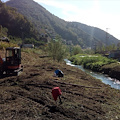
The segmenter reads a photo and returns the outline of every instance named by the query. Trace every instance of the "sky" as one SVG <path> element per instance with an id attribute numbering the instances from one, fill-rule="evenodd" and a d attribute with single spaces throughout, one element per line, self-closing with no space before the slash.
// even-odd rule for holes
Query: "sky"
<path id="1" fill-rule="evenodd" d="M 115 37 L 120 40 L 120 4 L 120 0 L 35 0 L 33 1 L 37 2 L 45 8 L 50 12 L 55 15 L 67 21 L 71 21 L 83 23 L 87 25 L 94 26 L 92 27 L 97 27 L 105 31 L 106 31 L 111 34 Z"/>
<path id="2" fill-rule="evenodd" d="M 60 18 L 65 20 L 66 21 L 71 21 L 83 23 L 87 25 L 94 26 L 92 27 L 97 27 L 109 33 L 115 37 L 120 40 L 120 29 L 119 31 L 120 25 L 120 0 L 33 0 L 38 3 L 48 10 L 50 12 L 56 16 Z M 2 0 L 5 1 L 7 0 Z"/>

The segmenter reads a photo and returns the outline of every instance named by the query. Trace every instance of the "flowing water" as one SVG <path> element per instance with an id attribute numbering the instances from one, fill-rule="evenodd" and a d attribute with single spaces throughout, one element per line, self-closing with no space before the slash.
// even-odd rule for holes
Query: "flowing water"
<path id="1" fill-rule="evenodd" d="M 120 89 L 120 81 L 116 79 L 114 79 L 104 74 L 96 72 L 90 71 L 92 70 L 85 69 L 80 65 L 75 65 L 71 63 L 72 62 L 67 59 L 65 59 L 66 64 L 71 66 L 76 67 L 87 73 L 96 78 L 101 80 L 103 83 L 108 84 L 112 87 L 116 89 Z"/>

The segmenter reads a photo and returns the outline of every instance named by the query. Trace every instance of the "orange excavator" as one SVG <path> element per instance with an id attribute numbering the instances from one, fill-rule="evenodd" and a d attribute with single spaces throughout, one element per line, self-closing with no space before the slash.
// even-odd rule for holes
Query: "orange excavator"
<path id="1" fill-rule="evenodd" d="M 6 49 L 5 58 L 1 58 L 0 56 L 0 76 L 13 74 L 14 75 L 18 75 L 22 70 L 23 72 L 23 66 L 21 66 L 21 48 L 19 47 L 9 47 L 7 48 Z"/>

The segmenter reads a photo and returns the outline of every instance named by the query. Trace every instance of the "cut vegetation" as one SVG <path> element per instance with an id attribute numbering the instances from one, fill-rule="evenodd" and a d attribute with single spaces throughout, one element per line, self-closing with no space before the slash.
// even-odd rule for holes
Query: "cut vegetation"
<path id="1" fill-rule="evenodd" d="M 107 120 L 114 119 L 112 120 L 120 119 L 120 91 L 112 88 L 108 85 L 103 84 L 101 81 L 94 78 L 85 73 L 78 69 L 68 66 L 64 63 L 59 63 L 54 61 L 50 58 L 44 56 L 48 56 L 42 51 L 38 50 L 31 51 L 33 50 L 22 49 L 22 61 L 24 68 L 24 72 L 19 76 L 8 77 L 0 79 L 0 117 L 1 120 L 14 120 L 12 119 L 19 120 L 23 119 L 26 120 L 48 120 L 52 119 L 56 120 L 78 120 L 76 119 L 83 120 Z M 63 103 L 61 104 L 55 102 L 53 98 L 51 93 L 53 87 L 58 87 L 62 90 L 62 94 L 61 98 Z M 56 69 L 61 69 L 64 73 L 64 78 L 55 77 L 53 76 Z"/>

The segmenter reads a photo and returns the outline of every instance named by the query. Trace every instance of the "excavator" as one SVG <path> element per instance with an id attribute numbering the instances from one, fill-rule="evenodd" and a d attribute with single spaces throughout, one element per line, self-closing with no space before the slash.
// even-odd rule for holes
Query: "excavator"
<path id="1" fill-rule="evenodd" d="M 23 66 L 21 64 L 21 48 L 19 47 L 8 47 L 7 49 L 6 47 L 5 58 L 1 58 L 0 56 L 0 77 L 4 75 L 19 75 L 20 72 L 23 71 Z"/>

